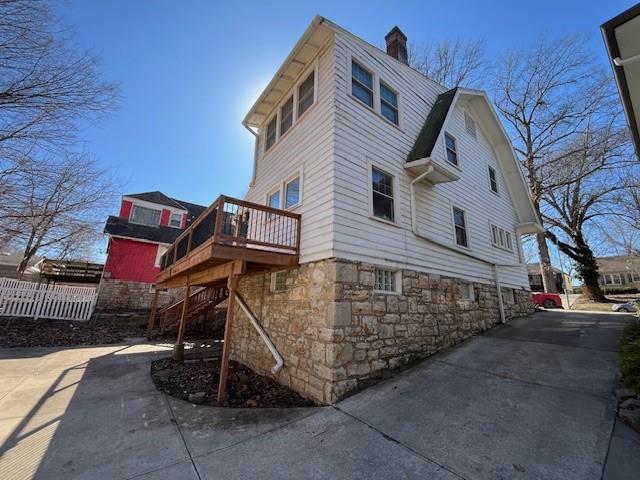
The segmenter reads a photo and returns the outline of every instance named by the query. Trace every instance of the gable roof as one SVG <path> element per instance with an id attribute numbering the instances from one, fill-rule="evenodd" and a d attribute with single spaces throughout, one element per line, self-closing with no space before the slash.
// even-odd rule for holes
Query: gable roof
<path id="1" fill-rule="evenodd" d="M 620 255 L 616 256 L 612 256 L 596 258 L 596 260 L 600 273 L 618 273 L 626 271 L 640 271 L 640 257 L 629 255 Z"/>
<path id="2" fill-rule="evenodd" d="M 493 150 L 498 161 L 510 197 L 514 206 L 519 223 L 518 228 L 521 233 L 535 233 L 543 230 L 542 223 L 533 205 L 521 167 L 505 130 L 485 92 L 481 91 L 457 87 L 438 96 L 407 159 L 407 163 L 414 162 L 418 160 L 429 159 L 433 151 L 433 147 L 442 137 L 445 126 L 457 104 L 462 102 L 465 108 L 471 110 Z"/>
<path id="3" fill-rule="evenodd" d="M 407 162 L 430 157 L 437 140 L 441 131 L 458 89 L 454 88 L 439 95 L 430 111 L 410 153 L 407 158 Z"/>

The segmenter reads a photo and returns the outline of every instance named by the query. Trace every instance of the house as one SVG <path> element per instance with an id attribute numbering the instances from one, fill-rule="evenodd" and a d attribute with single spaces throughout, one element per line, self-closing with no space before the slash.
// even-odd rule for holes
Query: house
<path id="1" fill-rule="evenodd" d="M 529 285 L 532 292 L 543 292 L 544 290 L 541 272 L 539 263 L 531 263 L 527 265 Z M 573 293 L 572 282 L 571 276 L 554 267 L 553 269 L 555 282 L 557 291 L 564 294 L 565 284 L 568 290 L 568 293 Z"/>
<path id="2" fill-rule="evenodd" d="M 640 288 L 640 258 L 635 256 L 613 256 L 596 258 L 600 275 L 599 283 L 603 289 L 625 287 Z"/>
<path id="3" fill-rule="evenodd" d="M 174 199 L 158 191 L 125 195 L 122 197 L 119 216 L 108 216 L 104 231 L 108 238 L 107 257 L 100 285 L 97 309 L 105 311 L 148 309 L 153 295 L 156 276 L 160 272 L 159 265 L 160 257 L 176 239 L 206 207 Z M 171 293 L 165 292 L 161 299 L 161 303 L 168 303 L 174 299 Z"/>
<path id="4" fill-rule="evenodd" d="M 602 25 L 601 29 L 614 74 L 632 138 L 635 146 L 636 154 L 640 157 L 640 2 Z"/>
<path id="5" fill-rule="evenodd" d="M 227 355 L 321 403 L 332 403 L 392 369 L 431 354 L 496 324 L 533 310 L 520 236 L 542 230 L 509 139 L 484 92 L 462 88 L 447 89 L 408 67 L 406 37 L 396 26 L 386 37 L 387 51 L 380 50 L 324 18 L 316 16 L 244 119 L 244 125 L 255 137 L 254 174 L 244 201 L 221 195 L 173 245 L 162 259 L 157 289 L 184 286 L 229 287 L 228 325 L 234 326 L 225 342 L 218 395 L 223 398 Z M 185 339 L 179 333 L 176 351 Z"/>

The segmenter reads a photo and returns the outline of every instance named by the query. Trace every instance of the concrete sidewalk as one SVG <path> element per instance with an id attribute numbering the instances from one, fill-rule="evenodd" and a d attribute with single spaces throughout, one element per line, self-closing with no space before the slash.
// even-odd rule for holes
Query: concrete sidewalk
<path id="1" fill-rule="evenodd" d="M 544 312 L 495 329 L 436 356 L 334 406 L 314 409 L 268 410 L 240 410 L 199 407 L 165 396 L 156 391 L 149 377 L 149 360 L 167 354 L 168 347 L 149 345 L 94 347 L 67 349 L 0 350 L 0 470 L 3 479 L 47 478 L 172 479 L 261 479 L 269 477 L 299 479 L 387 479 L 391 478 L 476 479 L 600 479 L 634 478 L 640 459 L 638 435 L 619 424 L 614 430 L 615 401 L 612 395 L 617 373 L 616 342 L 629 316 Z"/>

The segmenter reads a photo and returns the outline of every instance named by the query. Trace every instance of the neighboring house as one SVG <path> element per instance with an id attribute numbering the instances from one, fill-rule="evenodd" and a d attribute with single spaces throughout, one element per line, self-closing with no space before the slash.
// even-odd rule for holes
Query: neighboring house
<path id="1" fill-rule="evenodd" d="M 23 258 L 23 253 L 7 252 L 2 252 L 0 255 L 0 277 L 17 279 L 19 276 L 17 269 Z M 29 261 L 27 267 L 24 272 L 21 279 L 25 281 L 31 281 L 36 282 L 40 281 L 40 270 L 39 265 L 43 258 L 39 256 L 33 256 Z"/>
<path id="2" fill-rule="evenodd" d="M 147 309 L 154 290 L 155 279 L 159 272 L 160 258 L 171 244 L 206 207 L 171 198 L 158 191 L 123 195 L 119 215 L 108 217 L 104 231 L 108 236 L 107 258 L 100 287 L 97 308 L 101 310 L 136 310 Z M 166 303 L 172 300 L 172 295 L 164 295 L 161 301 Z"/>
<path id="3" fill-rule="evenodd" d="M 600 275 L 600 284 L 603 288 L 632 287 L 640 288 L 640 257 L 630 256 L 612 256 L 608 257 L 596 258 Z"/>
<path id="4" fill-rule="evenodd" d="M 540 263 L 533 263 L 531 264 L 527 264 L 528 276 L 530 288 L 532 292 L 543 292 L 544 290 L 541 273 L 540 272 Z M 565 273 L 563 282 L 563 273 L 558 269 L 554 267 L 553 269 L 555 282 L 557 291 L 564 294 L 564 287 L 567 286 L 568 293 L 573 293 L 572 282 L 571 276 Z"/>
<path id="5" fill-rule="evenodd" d="M 271 354 L 240 309 L 234 309 L 232 350 L 234 358 L 320 402 L 331 403 L 379 376 L 384 371 L 427 356 L 504 320 L 533 311 L 520 236 L 542 230 L 510 142 L 485 92 L 462 88 L 446 89 L 408 66 L 406 36 L 396 27 L 386 37 L 386 53 L 320 16 L 315 18 L 242 122 L 256 135 L 253 177 L 244 203 L 221 197 L 184 238 L 178 239 L 163 262 L 157 286 L 225 284 L 225 276 L 241 274 L 237 290 L 284 358 L 284 368 L 273 375 Z M 210 257 L 203 257 L 203 229 L 207 234 Z M 238 212 L 220 222 L 219 209 Z M 198 239 L 191 255 L 189 234 Z M 295 234 L 297 214 L 301 220 L 299 235 Z M 271 235 L 279 221 L 284 227 Z M 274 208 L 264 215 L 264 205 Z M 259 259 L 255 249 L 264 248 Z"/>

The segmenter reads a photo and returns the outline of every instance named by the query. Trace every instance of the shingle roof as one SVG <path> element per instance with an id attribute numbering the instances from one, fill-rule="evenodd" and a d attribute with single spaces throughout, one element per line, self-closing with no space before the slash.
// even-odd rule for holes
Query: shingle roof
<path id="1" fill-rule="evenodd" d="M 104 233 L 120 236 L 141 239 L 156 242 L 170 244 L 174 242 L 183 230 L 166 226 L 159 226 L 155 227 L 131 223 L 127 220 L 116 216 L 109 216 L 105 226 Z"/>
<path id="2" fill-rule="evenodd" d="M 176 199 L 171 199 L 178 203 L 187 210 L 188 214 L 187 223 L 189 223 L 196 219 L 207 207 L 200 205 L 191 203 Z"/>
<path id="3" fill-rule="evenodd" d="M 171 198 L 159 191 L 153 191 L 151 192 L 147 192 L 132 194 L 125 195 L 123 196 L 133 198 L 171 207 L 178 208 L 185 208 L 174 199 Z"/>
<path id="4" fill-rule="evenodd" d="M 640 258 L 633 256 L 613 256 L 597 258 L 596 261 L 598 265 L 600 273 L 614 273 L 628 271 L 640 271 Z"/>
<path id="5" fill-rule="evenodd" d="M 431 109 L 408 157 L 406 162 L 422 159 L 430 156 L 437 140 L 458 88 L 456 87 L 439 95 Z"/>

